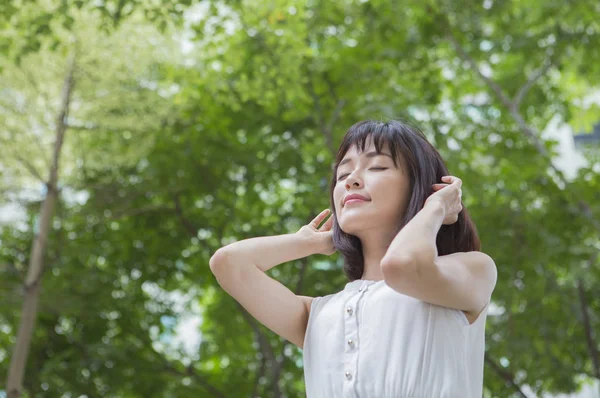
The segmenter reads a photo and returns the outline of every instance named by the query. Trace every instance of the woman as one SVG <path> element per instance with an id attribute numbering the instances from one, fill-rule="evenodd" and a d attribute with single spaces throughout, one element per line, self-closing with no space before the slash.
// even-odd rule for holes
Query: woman
<path id="1" fill-rule="evenodd" d="M 476 229 L 461 202 L 461 179 L 449 175 L 441 156 L 418 129 L 397 121 L 384 122 L 364 121 L 352 126 L 345 135 L 336 157 L 330 189 L 332 216 L 319 227 L 330 211 L 326 210 L 294 234 L 254 238 L 236 242 L 218 250 L 211 259 L 210 266 L 220 285 L 264 325 L 304 350 L 304 373 L 307 397 L 442 398 L 482 397 L 485 319 L 497 276 L 495 262 L 480 250 Z M 342 291 L 322 297 L 296 296 L 288 288 L 263 273 L 275 265 L 316 253 L 331 254 L 338 250 L 345 258 L 344 271 L 349 280 Z"/>

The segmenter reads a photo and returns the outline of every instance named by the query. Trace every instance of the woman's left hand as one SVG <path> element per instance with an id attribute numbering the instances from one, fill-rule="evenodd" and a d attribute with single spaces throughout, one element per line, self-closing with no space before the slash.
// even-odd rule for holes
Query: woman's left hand
<path id="1" fill-rule="evenodd" d="M 444 225 L 449 225 L 455 223 L 458 219 L 458 215 L 463 208 L 461 200 L 462 192 L 461 188 L 462 184 L 462 180 L 460 178 L 453 176 L 444 176 L 441 181 L 445 181 L 448 183 L 443 183 L 433 184 L 433 189 L 434 193 L 429 196 L 425 202 L 424 208 L 429 202 L 435 201 L 439 201 L 442 205 L 445 211 L 445 216 L 443 222 Z"/>

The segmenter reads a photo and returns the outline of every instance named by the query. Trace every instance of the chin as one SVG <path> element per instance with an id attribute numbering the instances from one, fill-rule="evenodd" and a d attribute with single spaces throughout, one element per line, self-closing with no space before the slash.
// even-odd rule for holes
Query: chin
<path id="1" fill-rule="evenodd" d="M 369 218 L 352 216 L 348 219 L 344 220 L 339 224 L 340 228 L 343 232 L 347 234 L 356 235 L 359 231 L 364 230 L 367 224 L 366 220 Z"/>

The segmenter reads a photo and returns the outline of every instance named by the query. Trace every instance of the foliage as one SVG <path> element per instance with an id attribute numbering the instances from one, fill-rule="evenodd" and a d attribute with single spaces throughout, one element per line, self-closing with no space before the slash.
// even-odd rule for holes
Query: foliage
<path id="1" fill-rule="evenodd" d="M 594 113 L 581 102 L 600 82 L 600 29 L 596 2 L 490 2 L 379 1 L 248 1 L 203 4 L 191 27 L 195 46 L 191 53 L 180 53 L 169 37 L 183 28 L 176 24 L 155 32 L 160 23 L 145 12 L 150 6 L 169 16 L 166 2 L 121 2 L 124 19 L 107 31 L 103 26 L 116 15 L 109 1 L 100 16 L 78 2 L 61 2 L 60 8 L 4 8 L 4 21 L 11 26 L 2 44 L 19 35 L 24 42 L 10 44 L 11 58 L 3 63 L 1 112 L 3 145 L 13 154 L 0 161 L 5 191 L 13 193 L 32 183 L 22 158 L 45 177 L 44 159 L 50 152 L 53 110 L 60 97 L 66 54 L 80 45 L 75 105 L 69 117 L 65 158 L 61 167 L 63 192 L 49 244 L 40 313 L 25 379 L 28 396 L 94 395 L 119 397 L 168 396 L 303 396 L 302 352 L 257 323 L 218 286 L 207 265 L 214 250 L 235 239 L 293 232 L 329 203 L 325 194 L 335 149 L 347 127 L 363 118 L 408 118 L 417 122 L 446 159 L 450 172 L 463 178 L 463 200 L 475 220 L 485 251 L 496 261 L 500 277 L 492 299 L 499 310 L 488 318 L 485 378 L 486 396 L 511 397 L 528 387 L 536 394 L 576 391 L 582 375 L 596 375 L 587 330 L 598 350 L 600 299 L 593 289 L 600 281 L 598 230 L 592 221 L 600 219 L 598 158 L 589 157 L 590 163 L 568 182 L 550 167 L 554 157 L 544 157 L 499 95 L 512 100 L 545 63 L 549 65 L 524 94 L 515 110 L 537 136 L 556 115 L 578 129 L 589 130 Z M 19 273 L 24 273 L 40 203 L 28 202 L 24 229 L 5 225 L 0 232 L 0 275 L 0 379 L 6 371 L 21 301 Z M 338 292 L 345 284 L 338 255 L 316 256 L 278 266 L 268 273 L 299 294 L 315 296 Z M 202 311 L 202 345 L 192 354 L 171 345 L 180 311 L 167 292 L 191 293 L 188 312 L 198 303 Z M 20 21 L 36 21 L 35 41 L 34 45 Z M 553 155 L 557 143 L 546 140 L 543 147 Z M 591 217 L 581 212 L 580 200 L 589 205 Z M 36 125 L 41 132 L 39 140 L 30 139 Z M 582 303 L 590 320 L 586 329 Z M 84 199 L 74 202 L 72 193 L 79 193 Z M 180 10 L 188 3 L 168 5 Z"/>

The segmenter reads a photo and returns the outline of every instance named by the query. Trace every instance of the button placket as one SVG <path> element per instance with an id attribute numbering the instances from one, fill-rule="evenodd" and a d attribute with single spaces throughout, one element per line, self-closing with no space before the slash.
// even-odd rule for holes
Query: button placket
<path id="1" fill-rule="evenodd" d="M 357 308 L 360 301 L 368 289 L 368 281 L 363 281 L 358 291 L 346 304 L 344 328 L 345 332 L 344 336 L 346 340 L 344 343 L 344 375 L 345 379 L 343 388 L 344 392 L 344 397 L 358 397 L 356 391 L 356 374 L 358 366 L 358 353 L 359 347 L 358 330 L 359 324 Z"/>

